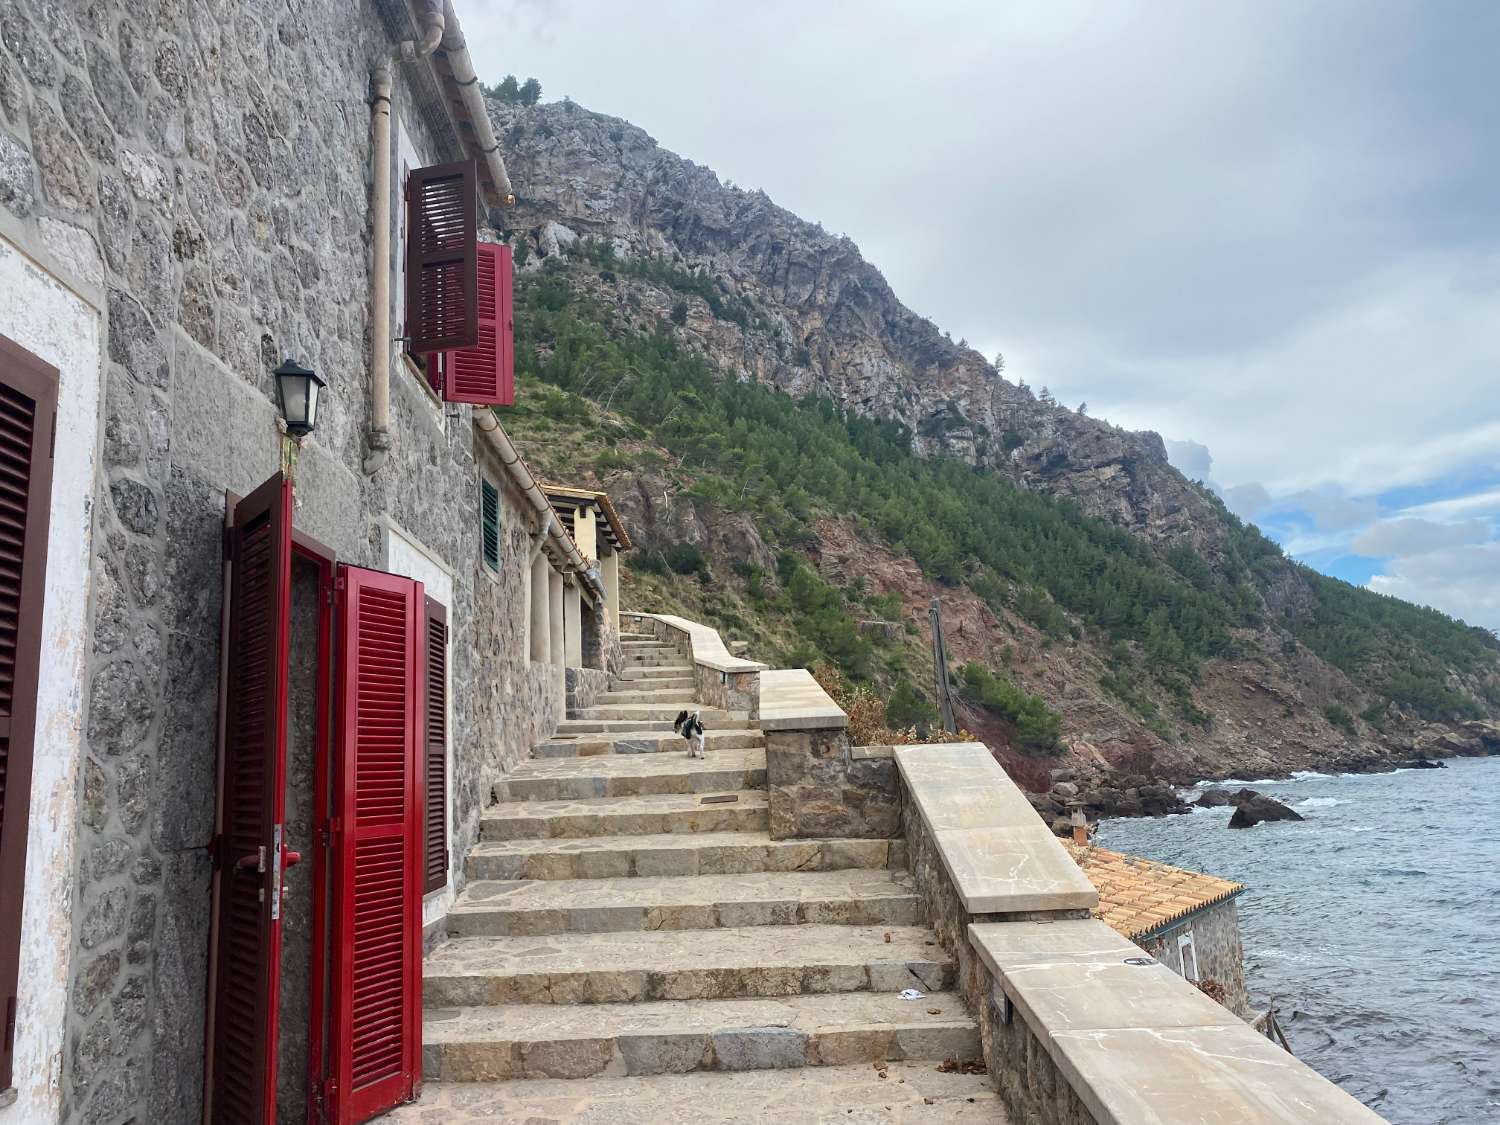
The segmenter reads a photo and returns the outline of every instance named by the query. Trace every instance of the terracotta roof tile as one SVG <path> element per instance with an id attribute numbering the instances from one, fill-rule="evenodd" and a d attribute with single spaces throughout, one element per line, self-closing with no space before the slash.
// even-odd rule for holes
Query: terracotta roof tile
<path id="1" fill-rule="evenodd" d="M 1101 901 L 1093 914 L 1128 939 L 1135 940 L 1198 910 L 1229 898 L 1243 890 L 1243 885 L 1213 876 L 1099 848 L 1065 842 L 1068 850 L 1098 891 Z"/>

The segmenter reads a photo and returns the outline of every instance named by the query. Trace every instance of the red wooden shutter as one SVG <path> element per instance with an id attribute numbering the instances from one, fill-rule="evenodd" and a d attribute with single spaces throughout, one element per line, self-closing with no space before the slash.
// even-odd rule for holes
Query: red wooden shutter
<path id="1" fill-rule="evenodd" d="M 418 743 L 421 690 L 423 587 L 410 579 L 341 565 L 338 580 L 338 775 L 335 801 L 340 839 L 336 859 L 335 980 L 336 1023 L 333 1044 L 338 1122 L 357 1123 L 412 1097 L 420 1077 L 421 832 L 422 780 Z"/>
<path id="2" fill-rule="evenodd" d="M 478 246 L 478 342 L 475 346 L 447 353 L 444 377 L 444 397 L 449 401 L 486 405 L 514 405 L 514 354 L 512 297 L 513 273 L 510 246 L 482 242 Z"/>
<path id="3" fill-rule="evenodd" d="M 229 531 L 230 573 L 225 686 L 221 705 L 223 737 L 215 863 L 215 900 L 211 977 L 214 1001 L 207 1077 L 212 1125 L 275 1125 L 277 1025 L 281 929 L 281 826 L 283 818 L 290 604 L 292 484 L 279 473 L 235 506 Z"/>
<path id="4" fill-rule="evenodd" d="M 57 391 L 57 371 L 0 336 L 0 905 L 0 1073 L 0 1091 L 11 1085 L 17 1003 L 22 910 L 39 671 Z"/>
<path id="5" fill-rule="evenodd" d="M 425 601 L 424 635 L 425 655 L 424 695 L 425 719 L 423 730 L 424 756 L 424 891 L 438 890 L 446 886 L 449 866 L 446 789 L 447 749 L 447 715 L 446 711 L 448 634 L 445 605 L 429 597 Z"/>
<path id="6" fill-rule="evenodd" d="M 477 271 L 477 226 L 476 165 L 470 161 L 419 169 L 410 174 L 407 185 L 408 226 L 407 233 L 406 321 L 410 352 L 422 354 L 472 346 L 478 342 Z"/>

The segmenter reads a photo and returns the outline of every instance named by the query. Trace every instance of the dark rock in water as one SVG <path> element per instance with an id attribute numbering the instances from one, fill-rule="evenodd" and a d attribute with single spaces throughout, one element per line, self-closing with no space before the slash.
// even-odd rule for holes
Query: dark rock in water
<path id="1" fill-rule="evenodd" d="M 1215 788 L 1206 790 L 1192 803 L 1199 807 L 1218 807 L 1227 806 L 1233 803 L 1233 797 L 1227 789 Z"/>
<path id="2" fill-rule="evenodd" d="M 1404 762 L 1398 764 L 1396 768 L 1413 769 L 1433 769 L 1448 768 L 1445 761 L 1430 759 L 1423 757 Z"/>
<path id="3" fill-rule="evenodd" d="M 1303 817 L 1280 802 L 1248 790 L 1241 791 L 1251 794 L 1249 798 L 1238 803 L 1234 813 L 1228 824 L 1229 828 L 1248 828 L 1262 822 L 1285 820 L 1302 821 Z"/>

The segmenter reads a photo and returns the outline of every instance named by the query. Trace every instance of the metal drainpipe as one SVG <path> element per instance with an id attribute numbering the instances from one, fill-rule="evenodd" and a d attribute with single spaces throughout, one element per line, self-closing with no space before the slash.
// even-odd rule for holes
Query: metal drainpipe
<path id="1" fill-rule="evenodd" d="M 390 405 L 390 211 L 391 149 L 390 103 L 392 84 L 390 60 L 382 60 L 371 69 L 371 92 L 373 185 L 373 259 L 371 369 L 371 424 L 366 436 L 368 452 L 362 467 L 367 476 L 376 473 L 386 462 L 391 444 L 389 429 Z M 446 24 L 442 0 L 425 0 L 423 38 L 400 43 L 393 56 L 409 62 L 429 56 L 440 45 Z"/>

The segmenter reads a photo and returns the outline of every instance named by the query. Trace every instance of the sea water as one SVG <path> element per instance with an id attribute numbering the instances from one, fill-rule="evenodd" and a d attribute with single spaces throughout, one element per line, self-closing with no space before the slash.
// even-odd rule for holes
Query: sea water
<path id="1" fill-rule="evenodd" d="M 1229 831 L 1230 808 L 1200 809 L 1186 816 L 1105 821 L 1097 837 L 1100 846 L 1222 876 L 1247 885 L 1238 902 L 1251 1000 L 1259 1010 L 1272 998 L 1296 1055 L 1397 1125 L 1491 1125 L 1500 1121 L 1500 758 L 1449 760 L 1448 768 L 1367 775 L 1299 774 L 1287 781 L 1249 779 L 1215 784 L 1248 785 L 1289 805 L 1307 819 Z"/>

